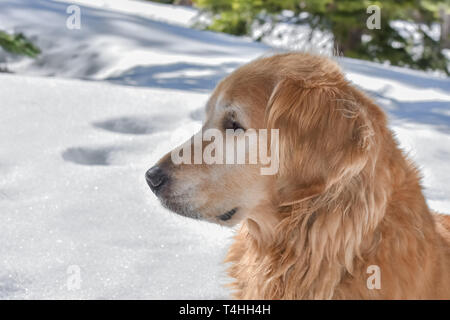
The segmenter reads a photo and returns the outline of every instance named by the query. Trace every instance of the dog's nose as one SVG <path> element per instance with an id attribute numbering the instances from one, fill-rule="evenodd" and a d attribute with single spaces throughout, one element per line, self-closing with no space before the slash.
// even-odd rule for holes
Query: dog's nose
<path id="1" fill-rule="evenodd" d="M 148 184 L 153 191 L 163 186 L 166 181 L 167 183 L 168 177 L 160 167 L 154 166 L 147 171 L 145 177 L 146 175 L 146 180 Z"/>

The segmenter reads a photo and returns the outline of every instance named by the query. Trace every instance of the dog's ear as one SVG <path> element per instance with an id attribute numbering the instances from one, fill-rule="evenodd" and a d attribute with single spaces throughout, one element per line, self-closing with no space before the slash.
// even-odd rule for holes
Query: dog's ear
<path id="1" fill-rule="evenodd" d="M 373 129 L 367 115 L 367 110 L 355 98 L 349 85 L 345 80 L 330 84 L 288 79 L 279 82 L 274 89 L 267 106 L 266 113 L 267 128 L 272 129 L 279 129 L 280 163 L 278 187 L 282 203 L 290 203 L 321 194 L 337 182 L 360 173 L 367 161 L 369 152 L 373 143 Z"/>

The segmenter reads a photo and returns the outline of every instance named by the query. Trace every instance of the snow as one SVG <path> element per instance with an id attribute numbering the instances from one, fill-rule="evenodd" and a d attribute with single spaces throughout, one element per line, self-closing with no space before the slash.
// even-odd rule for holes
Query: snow
<path id="1" fill-rule="evenodd" d="M 173 75 L 180 74 L 187 77 L 192 69 L 206 71 L 212 73 L 207 77 L 192 75 L 192 81 L 185 81 L 184 86 L 205 89 L 208 81 L 210 90 L 216 81 L 240 64 L 259 56 L 264 46 L 260 44 L 210 32 L 203 32 L 146 18 L 141 15 L 122 14 L 115 11 L 81 6 L 81 29 L 66 29 L 66 21 L 69 16 L 66 12 L 69 3 L 38 0 L 19 0 L 17 1 L 2 1 L 0 13 L 0 28 L 17 32 L 22 32 L 35 41 L 44 53 L 36 60 L 9 57 L 8 68 L 19 73 L 44 76 L 73 77 L 95 80 L 112 79 L 118 83 L 130 85 L 154 86 L 160 83 L 165 86 L 166 80 L 158 78 L 159 73 L 170 71 Z M 196 86 L 197 81 L 204 82 Z"/>
<path id="2" fill-rule="evenodd" d="M 122 13 L 131 14 L 146 17 L 155 20 L 188 27 L 195 23 L 199 13 L 197 9 L 191 7 L 175 6 L 170 6 L 154 2 L 130 0 L 126 1 L 122 0 L 98 0 L 94 1 L 90 0 L 56 0 L 54 1 L 59 2 L 82 5 L 88 7 L 105 9 Z"/>
<path id="3" fill-rule="evenodd" d="M 229 298 L 229 292 L 223 285 L 228 282 L 222 261 L 234 230 L 177 216 L 162 208 L 145 183 L 144 173 L 155 161 L 201 126 L 203 105 L 217 81 L 244 62 L 273 51 L 269 46 L 234 37 L 186 28 L 193 15 L 190 9 L 121 0 L 104 0 L 92 5 L 83 0 L 80 31 L 65 28 L 69 2 L 34 0 L 3 0 L 0 4 L 0 29 L 23 32 L 34 39 L 44 52 L 37 60 L 2 55 L 15 74 L 0 74 L 1 115 L 0 120 L 0 212 L 3 222 L 0 227 L 0 299 L 158 299 L 206 299 Z M 371 95 L 389 113 L 391 126 L 403 147 L 422 169 L 426 197 L 431 208 L 450 214 L 450 171 L 448 165 L 450 157 L 450 80 L 420 72 L 343 58 L 340 62 L 350 80 Z M 71 266 L 80 267 L 81 286 L 70 290 Z M 180 17 L 176 17 L 173 10 L 184 10 Z"/>
<path id="4" fill-rule="evenodd" d="M 217 226 L 181 218 L 161 208 L 145 183 L 144 173 L 159 156 L 173 147 L 177 141 L 172 142 L 172 131 L 177 127 L 187 128 L 199 122 L 190 115 L 206 97 L 202 94 L 161 90 L 120 87 L 115 85 L 71 80 L 0 75 L 0 95 L 2 99 L 2 117 L 0 121 L 0 138 L 8 146 L 0 149 L 2 224 L 0 228 L 0 298 L 225 298 L 225 291 L 220 286 L 223 282 L 220 262 L 229 239 L 230 231 Z M 82 269 L 82 285 L 79 291 L 68 291 L 66 286 L 67 276 L 66 269 L 73 264 Z"/>

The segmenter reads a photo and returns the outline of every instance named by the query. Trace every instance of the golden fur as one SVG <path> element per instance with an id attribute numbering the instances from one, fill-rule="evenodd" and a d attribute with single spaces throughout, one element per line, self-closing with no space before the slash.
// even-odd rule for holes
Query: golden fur
<path id="1" fill-rule="evenodd" d="M 230 263 L 229 273 L 234 279 L 234 297 L 238 299 L 450 299 L 450 216 L 432 213 L 425 202 L 417 169 L 399 148 L 392 133 L 388 128 L 385 114 L 373 101 L 347 81 L 335 62 L 325 57 L 303 53 L 290 53 L 259 59 L 238 69 L 219 84 L 208 103 L 206 126 L 217 126 L 217 105 L 219 100 L 232 101 L 244 116 L 247 126 L 255 128 L 276 128 L 280 130 L 280 169 L 275 177 L 259 177 L 244 167 L 236 174 L 229 172 L 223 175 L 223 185 L 205 182 L 192 196 L 190 206 L 199 201 L 199 194 L 210 192 L 198 210 L 204 218 L 210 219 L 207 212 L 225 209 L 224 205 L 218 207 L 213 203 L 222 203 L 222 198 L 229 202 L 238 199 L 235 189 L 244 194 L 248 190 L 261 193 L 262 197 L 252 200 L 251 206 L 237 200 L 237 206 L 244 208 L 233 223 L 242 223 L 225 260 Z M 369 289 L 367 267 L 377 265 L 381 272 L 381 289 Z M 215 169 L 202 166 L 197 168 L 178 168 L 175 175 L 180 180 L 188 175 L 204 173 L 207 178 Z M 168 166 L 166 157 L 159 163 Z M 236 183 L 239 178 L 244 187 Z"/>
<path id="2" fill-rule="evenodd" d="M 441 227 L 445 216 L 432 216 L 424 200 L 417 170 L 399 149 L 391 132 L 387 129 L 385 115 L 373 102 L 347 82 L 331 61 L 314 56 L 296 54 L 269 58 L 265 63 L 273 63 L 273 72 L 283 72 L 281 81 L 272 95 L 266 111 L 269 128 L 281 128 L 281 155 L 289 154 L 280 164 L 280 191 L 282 200 L 273 215 L 277 215 L 277 221 L 272 230 L 260 230 L 254 220 L 245 221 L 228 254 L 227 261 L 231 262 L 230 275 L 235 278 L 236 298 L 243 299 L 417 299 L 450 298 L 450 250 L 448 229 Z M 381 272 L 381 290 L 368 290 L 366 268 L 370 265 L 379 265 Z M 295 71 L 299 59 L 311 60 L 309 73 Z M 268 237 L 260 232 L 272 232 L 271 241 L 263 241 Z M 280 71 L 278 63 L 283 63 Z"/>

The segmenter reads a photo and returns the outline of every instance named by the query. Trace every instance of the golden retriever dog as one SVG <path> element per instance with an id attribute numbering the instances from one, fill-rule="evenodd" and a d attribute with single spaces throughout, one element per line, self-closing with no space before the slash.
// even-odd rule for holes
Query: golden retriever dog
<path id="1" fill-rule="evenodd" d="M 225 260 L 230 263 L 229 274 L 234 280 L 234 298 L 241 299 L 450 299 L 450 216 L 434 213 L 428 208 L 423 194 L 418 170 L 400 149 L 387 124 L 386 115 L 373 101 L 348 81 L 339 67 L 331 58 L 306 53 L 288 53 L 261 58 L 239 68 L 219 83 L 206 104 L 206 119 L 202 129 L 228 130 L 279 129 L 279 168 L 276 174 L 264 175 L 259 171 L 263 164 L 174 164 L 170 152 L 145 174 L 147 182 L 164 206 L 179 214 L 228 226 L 241 225 Z M 195 136 L 183 145 L 193 149 Z M 203 141 L 200 148 L 207 149 L 207 144 Z"/>

